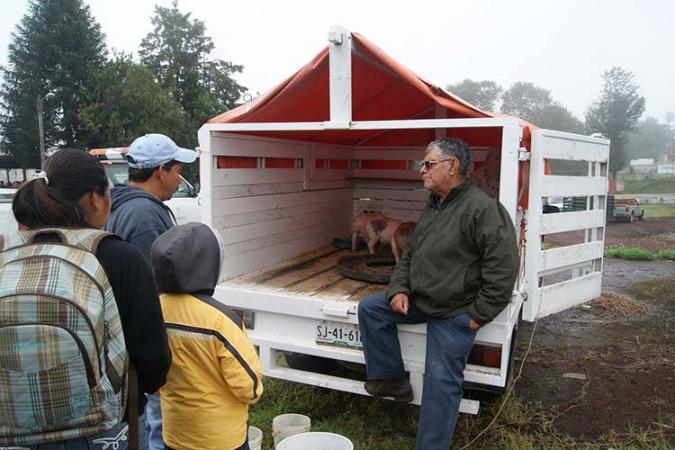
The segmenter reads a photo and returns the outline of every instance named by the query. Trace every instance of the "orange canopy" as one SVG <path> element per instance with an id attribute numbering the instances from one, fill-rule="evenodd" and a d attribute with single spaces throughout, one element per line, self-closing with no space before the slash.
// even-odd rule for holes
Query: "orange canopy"
<path id="1" fill-rule="evenodd" d="M 482 111 L 439 87 L 423 79 L 393 59 L 376 46 L 357 33 L 352 33 L 352 121 L 402 120 L 445 118 L 478 118 L 505 117 Z M 329 89 L 329 53 L 326 47 L 307 64 L 281 84 L 251 102 L 214 117 L 208 123 L 321 122 L 330 120 Z M 348 145 L 377 146 L 424 146 L 434 139 L 434 129 L 415 129 L 411 130 L 358 130 L 285 131 L 245 132 L 253 135 Z M 501 147 L 501 128 L 483 128 L 448 129 L 447 136 L 465 139 L 472 147 Z M 524 129 L 523 143 L 529 148 L 530 124 L 516 118 Z"/>

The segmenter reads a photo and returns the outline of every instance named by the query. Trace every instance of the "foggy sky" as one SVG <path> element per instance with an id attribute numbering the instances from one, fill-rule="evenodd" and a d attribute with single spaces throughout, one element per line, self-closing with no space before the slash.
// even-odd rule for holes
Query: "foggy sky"
<path id="1" fill-rule="evenodd" d="M 529 81 L 552 91 L 552 96 L 582 120 L 588 107 L 600 95 L 602 71 L 617 65 L 634 73 L 642 95 L 646 98 L 646 113 L 663 122 L 667 111 L 675 111 L 675 1 L 663 0 L 583 0 L 513 0 L 509 1 L 463 0 L 374 1 L 268 0 L 226 1 L 182 0 L 177 7 L 203 21 L 215 45 L 213 56 L 244 65 L 244 72 L 236 78 L 253 93 L 266 91 L 283 80 L 307 62 L 326 45 L 329 26 L 338 24 L 363 35 L 393 57 L 429 81 L 442 86 L 465 79 L 497 81 L 505 90 L 514 81 Z M 170 6 L 171 0 L 88 0 L 92 14 L 101 25 L 109 49 L 137 54 L 141 39 L 152 29 L 150 21 L 155 5 Z M 27 0 L 0 0 L 0 64 L 7 64 L 7 48 L 16 25 L 27 9 Z"/>

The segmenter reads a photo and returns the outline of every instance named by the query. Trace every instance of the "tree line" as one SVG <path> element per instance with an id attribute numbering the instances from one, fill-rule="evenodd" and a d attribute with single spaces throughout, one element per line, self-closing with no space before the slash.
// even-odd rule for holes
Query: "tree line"
<path id="1" fill-rule="evenodd" d="M 85 148 L 127 146 L 135 138 L 151 131 L 170 135 L 181 147 L 194 148 L 197 143 L 197 129 L 208 119 L 235 106 L 246 90 L 233 77 L 242 71 L 244 66 L 209 57 L 215 45 L 206 33 L 204 23 L 179 10 L 176 1 L 169 7 L 155 7 L 151 30 L 140 43 L 138 63 L 130 54 L 109 52 L 104 43 L 104 34 L 83 0 L 30 0 L 27 11 L 14 31 L 8 50 L 8 65 L 1 68 L 0 101 L 0 152 L 12 158 L 23 168 L 39 167 L 39 138 L 36 105 L 41 98 L 44 111 L 44 134 L 46 147 L 70 147 Z"/>
<path id="2" fill-rule="evenodd" d="M 39 137 L 36 104 L 39 97 L 44 105 L 44 132 L 46 147 L 75 147 L 84 148 L 126 146 L 137 136 L 150 132 L 169 134 L 179 145 L 191 148 L 197 145 L 197 130 L 208 119 L 235 106 L 247 89 L 233 78 L 244 67 L 227 61 L 210 57 L 215 45 L 208 35 L 203 22 L 179 10 L 176 1 L 169 7 L 155 7 L 151 30 L 140 43 L 137 62 L 130 54 L 110 52 L 106 47 L 102 30 L 83 0 L 29 0 L 27 11 L 14 31 L 8 50 L 8 65 L 0 69 L 0 153 L 12 157 L 22 168 L 39 167 Z M 652 117 L 640 122 L 646 104 L 632 73 L 615 66 L 604 73 L 598 99 L 589 107 L 583 122 L 553 98 L 550 91 L 532 83 L 519 81 L 504 89 L 493 81 L 475 81 L 467 79 L 449 86 L 448 90 L 485 111 L 497 111 L 522 118 L 540 127 L 585 134 L 599 133 L 611 139 L 610 171 L 614 173 L 627 165 L 629 159 L 637 157 L 657 157 L 665 151 L 675 152 L 672 121 L 662 124 Z"/>
<path id="3" fill-rule="evenodd" d="M 449 85 L 446 89 L 482 110 L 499 112 L 524 119 L 539 127 L 581 134 L 599 133 L 611 140 L 610 151 L 610 172 L 615 176 L 617 171 L 627 166 L 630 160 L 644 157 L 658 159 L 666 154 L 675 156 L 675 134 L 672 126 L 673 118 L 671 113 L 665 124 L 652 117 L 648 117 L 643 121 L 639 120 L 645 109 L 645 99 L 639 93 L 639 87 L 632 73 L 618 67 L 613 67 L 602 74 L 602 86 L 598 99 L 593 102 L 588 109 L 583 122 L 576 117 L 563 105 L 553 99 L 551 92 L 530 82 L 515 82 L 506 90 L 494 81 L 487 80 L 477 81 L 466 79 L 458 83 Z"/>

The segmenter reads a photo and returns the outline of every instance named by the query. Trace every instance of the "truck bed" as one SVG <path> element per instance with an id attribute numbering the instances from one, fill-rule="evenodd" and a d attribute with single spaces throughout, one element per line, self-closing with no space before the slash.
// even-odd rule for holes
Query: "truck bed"
<path id="1" fill-rule="evenodd" d="M 337 249 L 330 245 L 325 245 L 278 264 L 271 268 L 247 274 L 221 282 L 220 286 L 245 288 L 266 291 L 299 295 L 339 301 L 359 301 L 368 295 L 382 291 L 386 289 L 386 285 L 355 280 L 342 276 L 336 269 L 338 259 L 344 256 L 352 255 L 350 250 Z M 365 250 L 357 253 L 365 253 Z"/>

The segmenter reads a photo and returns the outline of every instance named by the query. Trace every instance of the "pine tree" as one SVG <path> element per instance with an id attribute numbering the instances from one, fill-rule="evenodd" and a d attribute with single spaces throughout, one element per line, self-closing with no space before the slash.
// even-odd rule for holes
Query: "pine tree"
<path id="1" fill-rule="evenodd" d="M 95 75 L 92 88 L 85 89 L 83 97 L 83 106 L 80 113 L 81 124 L 88 136 L 88 147 L 119 147 L 128 146 L 136 137 L 149 133 L 160 133 L 169 135 L 177 141 L 187 141 L 194 132 L 189 126 L 190 121 L 181 106 L 171 94 L 157 83 L 148 68 L 131 60 L 130 56 L 121 54 L 106 63 L 103 69 Z"/>
<path id="2" fill-rule="evenodd" d="M 603 88 L 600 99 L 591 106 L 586 115 L 586 127 L 590 133 L 598 132 L 611 140 L 610 149 L 610 159 L 609 170 L 612 175 L 616 177 L 616 172 L 626 166 L 627 162 L 625 147 L 629 139 L 629 134 L 637 128 L 638 121 L 645 109 L 645 100 L 638 92 L 639 87 L 634 81 L 634 75 L 630 72 L 618 67 L 614 67 L 603 73 Z"/>
<path id="3" fill-rule="evenodd" d="M 191 142 L 179 142 L 184 146 L 193 146 L 196 142 L 196 131 L 206 120 L 235 106 L 237 102 L 246 89 L 235 81 L 233 75 L 242 71 L 244 67 L 224 60 L 210 60 L 208 57 L 214 48 L 211 38 L 206 36 L 204 22 L 190 17 L 190 13 L 181 14 L 175 1 L 171 7 L 156 6 L 153 20 L 154 30 L 143 39 L 139 53 L 142 61 L 153 73 L 162 86 L 172 92 L 190 118 L 194 131 Z"/>
<path id="4" fill-rule="evenodd" d="M 36 98 L 50 95 L 44 102 L 45 146 L 79 147 L 83 140 L 83 132 L 79 123 L 80 100 L 82 89 L 89 85 L 94 71 L 98 70 L 105 61 L 104 36 L 91 14 L 88 6 L 80 0 L 30 0 L 28 10 L 14 32 L 8 51 L 8 66 L 2 69 L 2 83 L 0 87 L 0 98 L 2 114 L 0 118 L 0 150 L 18 160 L 23 167 L 37 167 L 39 163 L 39 141 L 36 106 Z"/>

